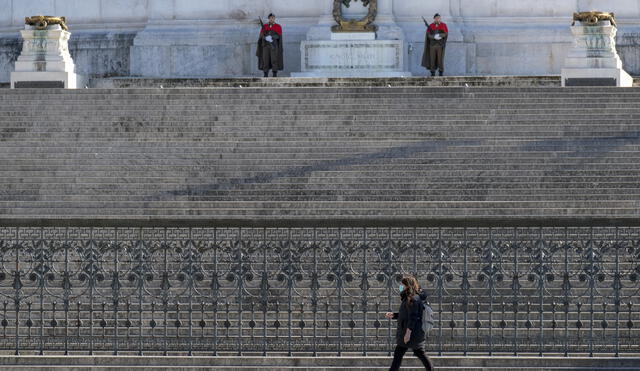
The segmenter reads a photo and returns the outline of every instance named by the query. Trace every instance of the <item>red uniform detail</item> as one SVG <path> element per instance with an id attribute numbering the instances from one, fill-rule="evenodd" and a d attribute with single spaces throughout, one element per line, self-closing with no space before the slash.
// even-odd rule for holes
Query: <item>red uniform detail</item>
<path id="1" fill-rule="evenodd" d="M 278 24 L 277 23 L 272 26 L 271 25 L 267 23 L 268 24 L 264 24 L 262 28 L 261 33 L 265 33 L 270 30 L 275 32 L 279 35 L 282 36 L 282 27 Z"/>
<path id="2" fill-rule="evenodd" d="M 433 23 L 430 25 L 429 26 L 428 31 L 433 33 L 436 31 L 440 31 L 448 34 L 448 29 L 446 25 L 446 24 L 441 22 L 438 26 L 434 23 Z"/>

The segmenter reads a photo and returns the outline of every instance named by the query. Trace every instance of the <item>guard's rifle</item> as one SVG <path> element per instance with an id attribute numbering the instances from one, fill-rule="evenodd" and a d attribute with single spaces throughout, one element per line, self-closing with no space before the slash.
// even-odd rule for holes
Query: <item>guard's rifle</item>
<path id="1" fill-rule="evenodd" d="M 263 20 L 262 19 L 260 15 L 258 18 L 258 19 L 260 27 L 260 32 L 261 38 L 263 37 L 262 32 L 262 30 L 264 26 Z"/>
<path id="2" fill-rule="evenodd" d="M 429 24 L 424 17 L 423 15 L 422 18 L 422 19 L 425 25 L 425 26 L 429 27 Z"/>

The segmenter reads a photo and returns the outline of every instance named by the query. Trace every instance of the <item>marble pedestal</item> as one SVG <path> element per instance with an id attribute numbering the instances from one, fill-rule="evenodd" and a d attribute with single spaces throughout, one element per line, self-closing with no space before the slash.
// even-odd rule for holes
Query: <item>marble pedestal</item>
<path id="1" fill-rule="evenodd" d="M 622 67 L 622 62 L 616 50 L 615 39 L 617 28 L 608 21 L 601 21 L 598 25 L 592 26 L 579 25 L 571 27 L 575 42 L 568 54 L 561 72 L 562 80 L 562 86 L 608 86 L 629 87 L 633 85 L 633 79 Z"/>
<path id="2" fill-rule="evenodd" d="M 301 73 L 292 73 L 292 77 L 398 77 L 411 76 L 410 72 L 404 71 L 404 42 L 400 40 L 375 40 L 375 33 L 337 33 L 332 35 L 331 40 L 308 40 L 301 43 Z"/>
<path id="3" fill-rule="evenodd" d="M 37 30 L 32 26 L 27 25 L 21 32 L 23 40 L 23 49 L 15 64 L 15 70 L 11 74 L 11 88 L 59 88 L 76 89 L 82 81 L 75 73 L 75 66 L 68 49 L 68 41 L 71 34 L 63 29 L 58 25 L 53 25 L 44 30 Z"/>

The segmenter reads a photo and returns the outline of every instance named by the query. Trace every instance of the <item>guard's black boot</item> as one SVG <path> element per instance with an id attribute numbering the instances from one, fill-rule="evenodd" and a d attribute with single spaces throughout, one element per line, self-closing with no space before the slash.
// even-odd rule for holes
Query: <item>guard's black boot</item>
<path id="1" fill-rule="evenodd" d="M 435 76 L 435 70 L 433 71 L 431 71 L 431 75 L 432 77 Z"/>
<path id="2" fill-rule="evenodd" d="M 439 71 L 439 76 L 443 76 L 443 71 Z"/>
<path id="3" fill-rule="evenodd" d="M 268 77 L 268 71 L 264 71 L 264 76 L 265 78 Z"/>
<path id="4" fill-rule="evenodd" d="M 277 71 L 274 70 L 273 73 L 273 77 L 277 77 Z"/>

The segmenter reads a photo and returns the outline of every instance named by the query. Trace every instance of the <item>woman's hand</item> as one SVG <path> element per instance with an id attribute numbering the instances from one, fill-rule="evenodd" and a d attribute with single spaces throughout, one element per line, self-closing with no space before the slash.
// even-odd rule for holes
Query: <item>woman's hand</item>
<path id="1" fill-rule="evenodd" d="M 404 337 L 404 343 L 407 344 L 410 340 L 412 330 L 407 328 Z"/>
<path id="2" fill-rule="evenodd" d="M 385 314 L 385 318 L 389 319 L 393 319 L 393 313 L 391 312 L 386 312 Z"/>

